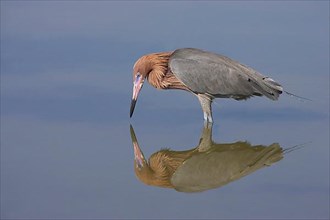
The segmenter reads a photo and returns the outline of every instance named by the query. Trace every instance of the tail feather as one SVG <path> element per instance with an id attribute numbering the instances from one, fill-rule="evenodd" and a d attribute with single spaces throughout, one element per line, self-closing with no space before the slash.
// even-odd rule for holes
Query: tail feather
<path id="1" fill-rule="evenodd" d="M 298 100 L 303 102 L 308 101 L 313 101 L 311 99 L 305 98 L 291 93 L 286 91 L 284 91 L 286 94 L 290 96 L 298 99 Z"/>
<path id="2" fill-rule="evenodd" d="M 271 93 L 268 92 L 268 90 L 266 90 L 268 94 L 263 94 L 269 98 L 274 99 L 272 100 L 277 100 L 280 94 L 284 93 L 283 92 L 292 97 L 296 98 L 300 101 L 304 102 L 305 101 L 312 101 L 311 99 L 305 98 L 283 90 L 283 87 L 278 83 L 272 79 L 268 77 L 264 77 L 263 80 L 264 84 L 271 90 Z M 269 95 L 270 93 L 270 97 Z"/>
<path id="3" fill-rule="evenodd" d="M 250 82 L 252 82 L 254 88 L 256 89 L 257 93 L 259 93 L 267 97 L 272 100 L 277 100 L 280 94 L 282 94 L 283 90 L 282 86 L 278 83 L 276 82 L 272 79 L 268 77 L 263 77 L 260 79 L 251 80 Z"/>
<path id="4" fill-rule="evenodd" d="M 271 87 L 271 88 L 276 90 L 282 92 L 283 90 L 282 86 L 271 78 L 267 77 L 264 77 L 263 79 L 267 85 Z"/>
<path id="5" fill-rule="evenodd" d="M 283 93 L 283 87 L 278 83 L 271 78 L 267 77 L 264 77 L 263 80 L 264 84 L 268 87 L 268 90 L 266 90 L 270 96 L 271 99 L 276 100 L 278 99 L 279 95 Z"/>

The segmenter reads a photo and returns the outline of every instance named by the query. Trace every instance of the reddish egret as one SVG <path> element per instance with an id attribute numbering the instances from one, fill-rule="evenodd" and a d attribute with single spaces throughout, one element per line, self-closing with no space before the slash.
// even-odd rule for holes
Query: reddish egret
<path id="1" fill-rule="evenodd" d="M 152 154 L 149 159 L 145 158 L 139 145 L 132 126 L 131 125 L 130 129 L 134 150 L 134 167 L 136 175 L 143 183 L 159 187 L 172 188 L 182 192 L 199 192 L 220 187 L 250 174 L 258 170 L 271 165 L 281 160 L 286 152 L 289 152 L 295 149 L 282 149 L 279 145 L 275 143 L 268 146 L 259 145 L 253 146 L 247 142 L 221 143 L 216 143 L 212 141 L 212 126 L 205 126 L 202 133 L 199 145 L 191 149 L 182 151 L 178 151 L 167 149 L 163 149 Z"/>
<path id="2" fill-rule="evenodd" d="M 264 76 L 255 70 L 225 56 L 193 48 L 184 48 L 178 49 L 173 52 L 162 52 L 145 55 L 138 59 L 133 68 L 133 83 L 134 81 L 133 93 L 130 111 L 130 117 L 132 116 L 139 93 L 146 78 L 152 86 L 158 89 L 179 89 L 191 92 L 197 96 L 201 105 L 204 115 L 204 121 L 213 123 L 211 106 L 213 98 L 232 98 L 238 100 L 244 100 L 253 96 L 265 96 L 272 100 L 277 100 L 283 90 L 280 84 L 268 77 Z"/>

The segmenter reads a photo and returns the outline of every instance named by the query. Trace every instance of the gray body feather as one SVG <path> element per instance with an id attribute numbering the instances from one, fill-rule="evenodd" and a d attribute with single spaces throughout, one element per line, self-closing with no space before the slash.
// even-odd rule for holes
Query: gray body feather
<path id="1" fill-rule="evenodd" d="M 263 95 L 273 100 L 277 100 L 283 89 L 280 84 L 279 84 L 270 78 L 264 76 L 253 69 L 242 64 L 227 57 L 213 53 L 193 48 L 182 48 L 174 51 L 169 60 L 169 67 L 171 72 L 185 85 L 193 92 L 197 94 L 205 94 L 212 97 L 223 98 L 245 99 L 255 95 L 259 96 Z"/>

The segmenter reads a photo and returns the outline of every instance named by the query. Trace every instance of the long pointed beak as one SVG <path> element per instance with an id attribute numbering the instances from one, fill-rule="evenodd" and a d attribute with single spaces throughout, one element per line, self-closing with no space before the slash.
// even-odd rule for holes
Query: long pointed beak
<path id="1" fill-rule="evenodd" d="M 132 99 L 130 109 L 130 117 L 132 117 L 135 107 L 136 103 L 137 100 Z"/>
<path id="2" fill-rule="evenodd" d="M 133 93 L 130 109 L 130 117 L 132 117 L 135 107 L 139 93 L 143 85 L 144 81 L 142 78 L 143 77 L 141 77 L 137 78 L 134 82 L 133 89 Z"/>
<path id="3" fill-rule="evenodd" d="M 133 145 L 134 151 L 134 157 L 137 168 L 142 169 L 144 165 L 145 159 L 143 153 L 140 148 L 133 128 L 131 124 L 130 127 L 130 132 Z"/>

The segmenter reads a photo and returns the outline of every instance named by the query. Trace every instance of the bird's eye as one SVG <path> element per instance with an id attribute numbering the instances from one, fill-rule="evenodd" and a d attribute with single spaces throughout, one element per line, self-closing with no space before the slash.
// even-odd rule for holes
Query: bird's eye
<path id="1" fill-rule="evenodd" d="M 136 83 L 140 78 L 142 76 L 139 74 L 137 74 L 135 80 Z"/>

